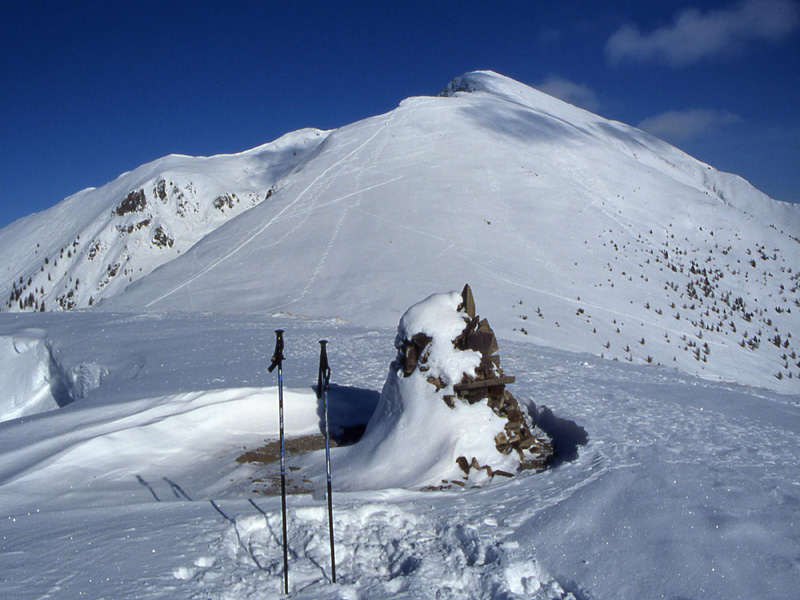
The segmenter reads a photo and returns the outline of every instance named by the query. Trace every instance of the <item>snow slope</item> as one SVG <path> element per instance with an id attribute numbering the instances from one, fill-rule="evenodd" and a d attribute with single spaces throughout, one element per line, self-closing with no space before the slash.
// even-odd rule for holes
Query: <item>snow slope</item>
<path id="1" fill-rule="evenodd" d="M 289 510 L 290 582 L 293 598 L 396 598 L 624 600 L 646 598 L 791 598 L 800 583 L 798 548 L 800 397 L 701 380 L 667 369 L 612 362 L 517 341 L 500 340 L 504 368 L 517 377 L 513 394 L 530 409 L 551 415 L 543 420 L 562 449 L 561 462 L 542 474 L 529 473 L 483 487 L 430 492 L 342 487 L 345 447 L 332 450 L 338 584 L 330 584 L 322 453 L 289 458 Z M 120 315 L 93 312 L 71 314 L 0 316 L 0 334 L 10 338 L 36 328 L 51 347 L 52 359 L 64 373 L 90 361 L 106 371 L 99 386 L 61 409 L 0 423 L 0 596 L 10 598 L 213 598 L 242 600 L 279 596 L 282 585 L 279 496 L 264 494 L 277 466 L 237 462 L 235 457 L 276 434 L 275 376 L 266 373 L 276 328 L 286 329 L 287 430 L 291 437 L 320 430 L 318 406 L 309 386 L 316 381 L 317 338 L 328 338 L 333 379 L 331 413 L 368 420 L 394 354 L 394 329 L 364 328 L 335 321 L 220 315 Z M 304 482 L 293 466 L 312 457 L 320 464 L 318 475 Z M 365 476 L 378 483 L 387 475 L 375 464 Z"/>
<path id="2" fill-rule="evenodd" d="M 86 249 L 78 262 L 92 275 L 62 272 L 54 289 L 44 285 L 47 309 L 87 303 L 104 297 L 106 310 L 265 312 L 312 316 L 336 316 L 359 324 L 391 326 L 406 307 L 431 293 L 471 285 L 499 334 L 637 364 L 659 363 L 707 378 L 796 392 L 800 367 L 792 333 L 800 330 L 800 208 L 770 199 L 736 176 L 719 172 L 644 132 L 585 111 L 492 72 L 474 72 L 454 79 L 440 97 L 409 98 L 393 111 L 324 134 L 309 129 L 240 156 L 182 160 L 195 171 L 185 179 L 201 181 L 221 171 L 207 197 L 271 197 L 232 220 L 207 207 L 218 220 L 193 230 L 191 238 L 166 249 L 145 240 L 140 258 L 129 257 L 128 235 L 154 235 L 137 231 L 139 212 L 124 215 L 131 234 L 107 228 L 117 217 L 108 217 L 131 190 L 143 189 L 150 208 L 160 180 L 173 181 L 156 162 L 135 179 L 125 175 L 102 190 L 83 192 L 31 220 L 50 223 L 88 194 L 104 195 L 104 229 L 67 236 L 88 248 L 99 237 L 108 256 L 91 262 Z M 63 242 L 30 260 L 38 236 L 25 220 L 0 232 L 0 256 L 15 255 L 6 270 L 16 285 L 24 286 L 31 273 L 41 275 L 19 294 L 24 298 L 47 274 L 41 255 L 55 256 Z M 14 293 L 8 280 L 2 294 Z"/>
<path id="3" fill-rule="evenodd" d="M 638 130 L 606 120 L 494 74 L 480 73 L 464 77 L 474 91 L 436 98 L 412 98 L 390 113 L 334 131 L 312 162 L 284 182 L 275 199 L 211 234 L 184 256 L 140 281 L 110 303 L 114 308 L 181 309 L 278 312 L 315 316 L 337 316 L 353 322 L 387 326 L 409 305 L 428 294 L 470 283 L 500 332 L 558 347 L 639 363 L 662 363 L 711 378 L 796 391 L 800 369 L 789 335 L 799 330 L 797 266 L 800 262 L 800 213 L 797 207 L 773 201 L 734 176 L 719 173 Z"/>
<path id="4" fill-rule="evenodd" d="M 0 232 L 0 254 L 3 266 L 0 278 L 0 293 L 5 310 L 63 310 L 89 306 L 103 297 L 116 294 L 160 265 L 172 260 L 219 226 L 272 196 L 281 178 L 307 160 L 325 138 L 326 132 L 307 129 L 288 134 L 273 142 L 236 155 L 221 155 L 208 158 L 171 155 L 141 166 L 100 188 L 83 190 L 49 209 L 14 222 Z"/>

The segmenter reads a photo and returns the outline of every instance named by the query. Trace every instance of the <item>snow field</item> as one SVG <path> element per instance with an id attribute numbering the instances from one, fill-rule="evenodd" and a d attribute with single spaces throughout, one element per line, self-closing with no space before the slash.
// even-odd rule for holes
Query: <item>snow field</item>
<path id="1" fill-rule="evenodd" d="M 555 559 L 546 565 L 552 574 L 567 574 L 593 597 L 635 597 L 647 589 L 689 597 L 749 598 L 756 597 L 782 598 L 800 577 L 800 561 L 787 559 L 800 539 L 797 516 L 800 506 L 794 457 L 800 450 L 800 401 L 755 390 L 710 384 L 659 370 L 639 367 L 625 370 L 624 381 L 615 381 L 606 365 L 592 361 L 562 363 L 558 356 L 542 357 L 528 375 L 536 401 L 559 408 L 588 430 L 590 438 L 577 460 L 542 475 L 547 491 L 536 514 L 513 523 L 515 540 L 537 539 L 537 550 Z M 532 504 L 528 496 L 511 500 L 520 508 Z M 635 586 L 631 586 L 630 572 L 637 572 Z"/>
<path id="2" fill-rule="evenodd" d="M 503 369 L 518 378 L 511 390 L 523 406 L 552 409 L 551 432 L 570 458 L 547 471 L 467 490 L 413 492 L 391 488 L 379 461 L 369 471 L 374 490 L 345 489 L 345 448 L 335 448 L 332 457 L 339 586 L 329 584 L 322 453 L 302 459 L 320 464 L 310 493 L 290 495 L 290 578 L 299 598 L 449 598 L 490 600 L 573 596 L 579 600 L 637 600 L 650 597 L 784 600 L 800 586 L 798 456 L 800 452 L 800 398 L 766 390 L 704 381 L 664 368 L 613 362 L 500 338 Z M 286 329 L 286 391 L 299 393 L 286 402 L 288 431 L 319 431 L 318 406 L 309 385 L 315 383 L 320 338 L 328 339 L 333 380 L 331 414 L 345 425 L 368 420 L 394 355 L 394 330 L 357 327 L 340 321 L 217 315 L 120 315 L 90 313 L 3 316 L 0 334 L 11 337 L 37 328 L 61 373 L 92 363 L 106 371 L 97 388 L 60 409 L 0 423 L 0 596 L 24 600 L 46 597 L 138 599 L 261 598 L 281 588 L 280 499 L 255 493 L 252 479 L 265 476 L 266 467 L 236 464 L 235 457 L 277 435 L 274 378 L 265 373 L 274 343 L 273 329 Z"/>
<path id="3" fill-rule="evenodd" d="M 282 180 L 276 195 L 210 233 L 184 254 L 103 304 L 109 310 L 198 310 L 336 317 L 363 325 L 391 327 L 406 308 L 428 294 L 470 284 L 499 335 L 633 363 L 669 365 L 702 377 L 795 393 L 800 383 L 797 353 L 789 334 L 797 328 L 798 208 L 773 201 L 733 176 L 718 172 L 643 132 L 581 111 L 498 75 L 474 73 L 476 92 L 444 98 L 411 98 L 389 113 L 340 128 L 329 135 L 309 161 Z"/>
<path id="4" fill-rule="evenodd" d="M 206 158 L 168 156 L 143 166 L 98 189 L 80 192 L 52 209 L 14 223 L 0 232 L 0 259 L 10 275 L 0 283 L 0 309 L 10 311 L 99 306 L 109 310 L 199 311 L 339 317 L 365 326 L 393 326 L 399 314 L 424 295 L 471 284 L 499 335 L 631 363 L 669 365 L 705 378 L 796 393 L 800 384 L 800 364 L 791 334 L 798 329 L 800 242 L 800 214 L 796 206 L 771 200 L 738 177 L 719 172 L 642 131 L 584 111 L 495 73 L 474 71 L 456 79 L 445 96 L 408 98 L 393 111 L 327 132 L 305 129 L 244 153 Z"/>

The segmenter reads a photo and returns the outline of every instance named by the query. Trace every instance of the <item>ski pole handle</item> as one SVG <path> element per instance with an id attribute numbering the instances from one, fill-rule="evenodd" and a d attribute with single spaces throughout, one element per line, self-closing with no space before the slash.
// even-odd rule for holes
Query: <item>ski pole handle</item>
<path id="1" fill-rule="evenodd" d="M 327 340 L 319 340 L 320 347 L 320 357 L 317 388 L 317 397 L 321 398 L 324 391 L 328 391 L 331 372 L 328 361 L 326 348 Z"/>
<path id="2" fill-rule="evenodd" d="M 282 363 L 285 357 L 283 353 L 284 349 L 284 345 L 283 336 L 284 330 L 275 330 L 276 336 L 276 344 L 275 348 L 268 371 L 270 373 L 274 370 L 276 366 L 282 371 Z"/>

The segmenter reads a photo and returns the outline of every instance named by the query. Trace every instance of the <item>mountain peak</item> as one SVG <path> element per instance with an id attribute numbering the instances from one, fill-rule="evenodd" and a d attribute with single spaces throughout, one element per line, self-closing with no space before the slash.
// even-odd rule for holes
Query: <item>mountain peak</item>
<path id="1" fill-rule="evenodd" d="M 512 82 L 520 84 L 509 78 L 490 70 L 479 70 L 465 73 L 452 79 L 439 94 L 440 97 L 450 97 L 459 92 L 464 92 L 469 93 L 479 91 L 492 93 L 492 81 Z"/>
<path id="2" fill-rule="evenodd" d="M 584 121 L 587 116 L 592 114 L 524 83 L 490 70 L 479 70 L 465 73 L 451 80 L 439 94 L 440 97 L 453 97 L 460 93 L 486 93 L 498 98 L 536 110 L 549 113 L 568 113 L 563 115 L 566 119 Z"/>

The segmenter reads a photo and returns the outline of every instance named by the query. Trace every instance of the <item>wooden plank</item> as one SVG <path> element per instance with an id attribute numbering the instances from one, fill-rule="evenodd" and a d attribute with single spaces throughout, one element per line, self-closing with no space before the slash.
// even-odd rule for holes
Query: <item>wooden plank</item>
<path id="1" fill-rule="evenodd" d="M 455 384 L 453 388 L 455 392 L 494 387 L 514 383 L 516 378 L 513 376 L 503 376 L 492 379 L 481 380 Z"/>

